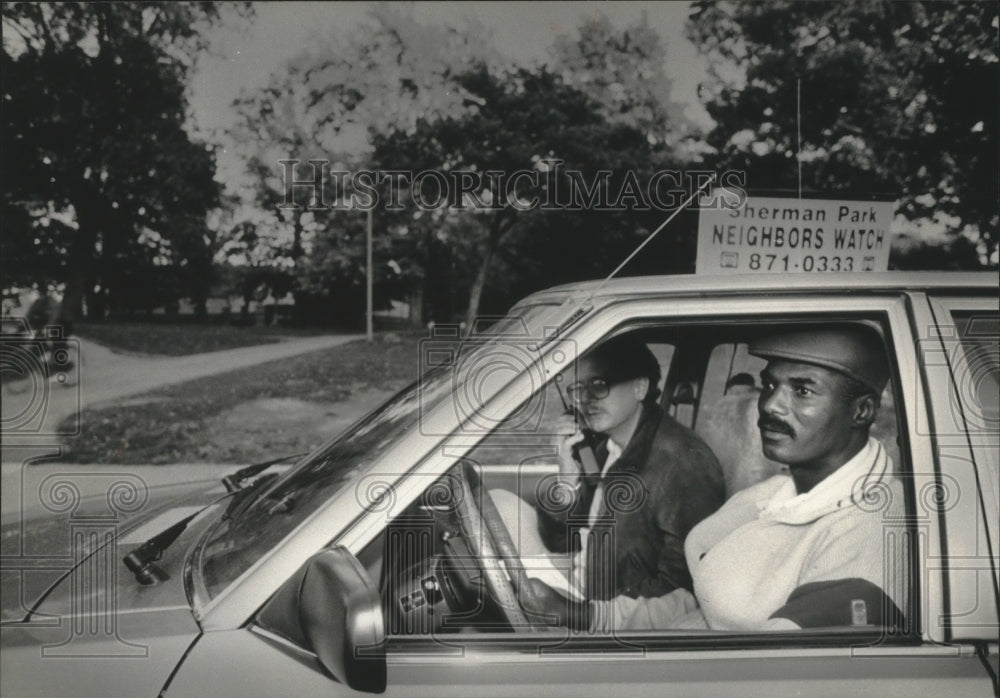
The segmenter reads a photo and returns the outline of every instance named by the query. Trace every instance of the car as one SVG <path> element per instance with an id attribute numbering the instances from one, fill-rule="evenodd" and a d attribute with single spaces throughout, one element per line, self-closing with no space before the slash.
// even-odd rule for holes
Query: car
<path id="1" fill-rule="evenodd" d="M 335 696 L 385 692 L 390 695 L 765 695 L 996 694 L 998 654 L 999 322 L 996 276 L 988 273 L 886 273 L 636 277 L 566 285 L 533 294 L 462 338 L 457 327 L 438 325 L 421 344 L 422 378 L 293 466 L 264 462 L 209 487 L 193 482 L 145 493 L 112 481 L 95 511 L 51 483 L 49 497 L 67 514 L 60 523 L 21 532 L 28 552 L 31 536 L 66 536 L 65 556 L 5 567 L 5 598 L 0 685 L 5 696 Z M 605 339 L 628 332 L 641 337 L 662 365 L 661 406 L 711 445 L 724 471 L 729 496 L 781 468 L 762 457 L 753 413 L 763 360 L 746 351 L 754 337 L 806 323 L 861 323 L 880 331 L 892 374 L 873 433 L 885 445 L 904 484 L 906 516 L 885 521 L 885 534 L 909 553 L 908 568 L 893 571 L 910 586 L 904 624 L 892 631 L 876 623 L 764 632 L 666 629 L 601 633 L 555 626 L 519 603 L 517 531 L 497 527 L 491 492 L 506 489 L 534 507 L 561 506 L 552 424 L 566 409 L 561 381 L 580 356 Z"/>

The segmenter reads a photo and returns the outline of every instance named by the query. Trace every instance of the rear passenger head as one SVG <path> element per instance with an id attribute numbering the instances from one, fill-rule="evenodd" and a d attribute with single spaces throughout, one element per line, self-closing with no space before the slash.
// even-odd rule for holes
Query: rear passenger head
<path id="1" fill-rule="evenodd" d="M 656 404 L 660 391 L 658 387 L 661 375 L 659 363 L 646 344 L 633 335 L 620 335 L 604 342 L 586 353 L 584 357 L 594 363 L 605 377 L 615 382 L 647 377 L 649 386 L 642 402 L 647 406 Z"/>

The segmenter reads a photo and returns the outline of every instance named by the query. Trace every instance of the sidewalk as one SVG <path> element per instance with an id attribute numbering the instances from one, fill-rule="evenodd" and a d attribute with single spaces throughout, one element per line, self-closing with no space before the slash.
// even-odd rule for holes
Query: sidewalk
<path id="1" fill-rule="evenodd" d="M 177 357 L 142 357 L 116 354 L 104 347 L 87 340 L 78 340 L 80 357 L 72 357 L 77 366 L 68 376 L 69 380 L 62 384 L 54 377 L 45 385 L 18 387 L 27 391 L 21 395 L 5 385 L 3 392 L 4 445 L 53 445 L 53 439 L 41 435 L 56 434 L 59 423 L 82 408 L 109 402 L 157 388 L 333 347 L 363 337 L 363 335 L 324 335 L 262 345 Z M 39 418 L 22 428 L 18 420 L 19 414 L 29 407 L 29 402 L 39 406 Z"/>
<path id="2" fill-rule="evenodd" d="M 148 487 L 202 480 L 215 480 L 237 469 L 240 465 L 189 464 L 146 466 L 59 464 L 58 459 L 61 449 L 57 428 L 62 421 L 86 407 L 107 403 L 161 387 L 333 347 L 360 338 L 365 335 L 328 335 L 179 357 L 144 357 L 116 354 L 104 347 L 87 340 L 79 340 L 79 357 L 71 357 L 77 366 L 62 384 L 55 375 L 46 385 L 20 384 L 24 392 L 17 392 L 5 384 L 3 391 L 3 431 L 0 447 L 0 509 L 4 523 L 23 514 L 29 516 L 39 511 L 42 484 L 54 475 L 66 473 L 81 496 L 100 494 L 107 485 L 107 477 L 137 478 Z M 25 410 L 38 410 L 38 419 L 26 428 L 7 428 L 24 424 Z"/>
<path id="3" fill-rule="evenodd" d="M 116 354 L 104 347 L 87 340 L 78 340 L 79 357 L 71 357 L 77 366 L 64 377 L 54 376 L 45 384 L 33 384 L 29 381 L 3 386 L 2 405 L 3 430 L 0 454 L 5 481 L 10 468 L 20 471 L 20 464 L 42 456 L 58 456 L 60 445 L 59 424 L 86 407 L 103 404 L 170 385 L 333 347 L 363 337 L 363 335 L 325 335 L 291 340 L 270 344 L 177 357 L 142 357 Z"/>

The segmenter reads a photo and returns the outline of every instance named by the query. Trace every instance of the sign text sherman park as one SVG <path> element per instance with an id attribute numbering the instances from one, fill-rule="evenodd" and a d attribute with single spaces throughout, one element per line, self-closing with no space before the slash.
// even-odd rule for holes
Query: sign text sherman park
<path id="1" fill-rule="evenodd" d="M 878 271 L 887 269 L 889 247 L 889 229 L 894 207 L 893 202 L 872 202 L 752 197 L 739 209 L 702 211 L 699 218 L 698 273 L 714 273 L 846 271 Z"/>

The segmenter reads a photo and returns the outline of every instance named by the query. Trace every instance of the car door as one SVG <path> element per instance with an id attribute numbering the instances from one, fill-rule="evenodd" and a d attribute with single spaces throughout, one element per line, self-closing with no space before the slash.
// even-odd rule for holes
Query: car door
<path id="1" fill-rule="evenodd" d="M 946 524 L 942 552 L 938 565 L 947 580 L 947 595 L 940 615 L 944 637 L 953 642 L 992 643 L 994 667 L 996 663 L 998 589 L 998 491 L 1000 487 L 1000 409 L 998 405 L 1000 370 L 998 303 L 994 296 L 930 296 L 925 325 L 928 330 L 919 343 L 921 366 L 925 374 L 931 398 L 929 412 L 919 420 L 919 427 L 933 437 L 940 469 L 933 495 L 939 499 Z"/>
<path id="2" fill-rule="evenodd" d="M 556 628 L 501 632 L 472 628 L 470 632 L 391 635 L 385 643 L 389 695 L 427 695 L 448 696 L 534 694 L 612 695 L 780 695 L 796 693 L 827 695 L 927 692 L 989 694 L 992 690 L 985 668 L 971 653 L 949 643 L 936 619 L 946 604 L 946 581 L 940 572 L 945 523 L 942 502 L 933 496 L 918 496 L 942 482 L 931 434 L 921 429 L 916 417 L 925 413 L 928 397 L 912 332 L 916 321 L 904 296 L 886 293 L 855 297 L 833 294 L 805 297 L 783 296 L 680 299 L 646 297 L 599 306 L 570 336 L 581 353 L 609 335 L 626 330 L 656 332 L 679 328 L 743 327 L 748 329 L 807 321 L 863 321 L 876 324 L 884 334 L 891 361 L 900 456 L 899 471 L 906 481 L 908 517 L 886 524 L 911 555 L 909 568 L 901 571 L 910 583 L 909 625 L 903 636 L 886 637 L 879 628 L 831 628 L 767 633 L 677 630 L 668 628 L 599 635 Z M 169 685 L 165 695 L 202 695 L 209 685 L 214 695 L 273 695 L 294 686 L 295 695 L 352 695 L 352 691 L 327 675 L 309 649 L 261 628 L 252 609 L 245 620 L 230 627 L 214 627 L 199 639 Z M 416 478 L 403 475 L 394 483 L 391 503 L 368 513 L 332 539 L 363 559 L 381 544 L 379 536 L 443 474 L 474 452 L 493 432 L 447 434 L 414 471 Z M 499 424 L 547 388 L 522 375 L 494 398 L 491 409 Z M 498 474 L 494 484 L 504 482 L 511 472 Z M 555 352 L 542 352 L 542 364 Z"/>

